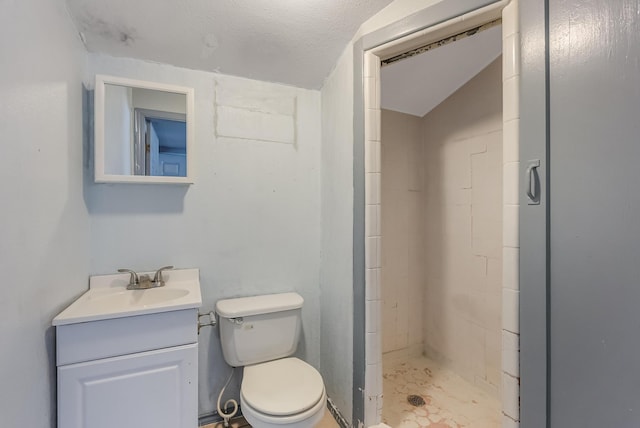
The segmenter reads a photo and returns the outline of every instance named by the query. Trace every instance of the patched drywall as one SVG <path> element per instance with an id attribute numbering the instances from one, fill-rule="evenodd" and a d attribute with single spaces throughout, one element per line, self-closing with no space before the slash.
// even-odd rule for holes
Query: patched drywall
<path id="1" fill-rule="evenodd" d="M 320 211 L 321 125 L 320 92 L 136 60 L 90 54 L 88 77 L 98 73 L 193 87 L 195 92 L 196 177 L 192 186 L 158 185 L 123 185 L 89 184 L 86 201 L 91 215 L 91 274 L 110 273 L 123 266 L 139 270 L 151 270 L 164 265 L 199 268 L 203 299 L 202 312 L 213 310 L 216 301 L 223 298 L 290 291 L 298 291 L 306 301 L 303 310 L 303 332 L 297 355 L 320 369 Z M 199 337 L 199 413 L 212 413 L 219 392 L 230 370 L 222 358 L 217 330 L 204 328 Z M 267 115 L 274 111 L 292 121 L 284 127 L 264 127 L 265 134 L 256 133 L 251 124 L 243 120 L 243 114 L 258 112 Z M 240 116 L 219 115 L 220 105 L 231 106 L 241 112 Z M 293 131 L 294 141 L 277 141 L 281 130 Z M 238 399 L 237 376 L 235 383 L 225 395 Z M 269 131 L 277 138 L 261 138 Z"/>
<path id="2" fill-rule="evenodd" d="M 272 86 L 263 82 L 237 79 L 228 81 L 224 86 L 216 84 L 214 96 L 215 114 L 214 118 L 216 136 L 225 139 L 230 139 L 292 144 L 296 144 L 297 106 L 297 99 L 295 93 L 274 93 Z"/>
<path id="3" fill-rule="evenodd" d="M 61 1 L 0 1 L 0 51 L 3 59 L 0 71 L 0 126 L 2 132 L 2 167 L 0 171 L 2 209 L 0 215 L 0 268 L 3 273 L 0 302 L 0 424 L 4 427 L 56 427 L 56 391 L 55 334 L 50 320 L 87 289 L 89 264 L 89 220 L 83 197 L 84 187 L 82 170 L 88 150 L 83 145 L 83 99 L 82 80 L 85 63 L 85 51 Z"/>

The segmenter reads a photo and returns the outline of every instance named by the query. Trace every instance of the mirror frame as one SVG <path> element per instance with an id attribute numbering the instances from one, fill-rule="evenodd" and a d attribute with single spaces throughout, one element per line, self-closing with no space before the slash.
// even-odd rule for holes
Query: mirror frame
<path id="1" fill-rule="evenodd" d="M 94 104 L 94 144 L 95 152 L 94 161 L 95 183 L 128 183 L 151 184 L 194 184 L 195 162 L 194 110 L 194 88 L 186 87 L 160 83 L 97 74 L 96 78 Z M 137 88 L 156 90 L 186 95 L 186 177 L 156 176 L 127 175 L 105 174 L 104 168 L 105 154 L 105 122 L 104 118 L 105 84 L 109 84 Z"/>

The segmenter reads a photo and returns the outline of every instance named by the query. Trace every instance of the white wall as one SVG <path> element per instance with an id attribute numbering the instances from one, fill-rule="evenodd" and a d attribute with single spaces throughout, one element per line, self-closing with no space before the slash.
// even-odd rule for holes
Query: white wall
<path id="1" fill-rule="evenodd" d="M 423 181 L 424 168 L 423 163 L 422 118 L 415 116 L 389 110 L 381 110 L 381 190 L 382 212 L 381 224 L 383 244 L 382 248 L 381 291 L 382 329 L 382 351 L 387 352 L 415 347 L 418 353 L 422 351 L 424 325 L 423 321 L 425 286 L 424 264 L 425 244 L 424 234 L 425 224 Z"/>
<path id="2" fill-rule="evenodd" d="M 0 118 L 1 141 L 0 196 L 3 205 L 0 214 L 0 268 L 3 274 L 0 296 L 0 424 L 4 427 L 55 427 L 55 338 L 51 320 L 62 309 L 87 288 L 89 220 L 83 198 L 83 111 L 82 72 L 85 62 L 84 49 L 61 1 L 0 1 L 0 51 L 3 55 L 0 70 Z"/>
<path id="3" fill-rule="evenodd" d="M 423 214 L 426 227 L 425 265 L 426 275 L 426 294 L 424 309 L 424 342 L 426 354 L 447 364 L 468 380 L 497 396 L 500 389 L 501 363 L 502 218 L 502 58 L 499 57 L 422 119 L 424 152 L 423 159 L 425 191 Z"/>
<path id="4" fill-rule="evenodd" d="M 353 40 L 357 40 L 362 36 L 377 30 L 430 6 L 447 0 L 395 0 L 383 9 L 363 23 L 360 27 Z"/>
<path id="5" fill-rule="evenodd" d="M 203 311 L 213 310 L 216 300 L 229 297 L 296 290 L 304 297 L 303 334 L 298 354 L 316 367 L 320 366 L 320 165 L 321 153 L 320 92 L 128 59 L 91 54 L 89 58 L 89 76 L 99 73 L 194 87 L 195 94 L 196 180 L 192 186 L 90 184 L 88 204 L 91 217 L 91 274 L 115 272 L 117 268 L 126 267 L 141 270 L 152 270 L 164 265 L 199 268 L 203 298 Z M 217 331 L 205 328 L 200 335 L 200 414 L 211 412 L 229 370 L 222 358 Z M 295 139 L 289 143 L 253 140 L 254 127 L 244 122 L 248 114 L 265 124 L 275 136 L 291 132 Z M 231 388 L 229 394 L 238 398 L 237 389 Z M 224 118 L 218 114 L 221 108 L 227 109 Z"/>
<path id="6" fill-rule="evenodd" d="M 322 326 L 321 333 L 321 367 L 329 393 L 344 417 L 352 422 L 352 364 L 344 361 L 352 361 L 353 349 L 353 241 L 353 158 L 354 142 L 353 115 L 354 73 L 353 42 L 365 34 L 380 28 L 429 5 L 420 0 L 397 0 L 365 22 L 345 49 L 331 74 L 326 80 L 322 89 L 322 232 L 321 297 Z M 378 324 L 378 320 L 367 319 L 368 330 Z M 345 308 L 342 316 L 337 308 Z M 375 300 L 370 300 L 370 306 L 374 306 Z M 377 335 L 371 330 L 371 336 Z M 373 297 L 369 289 L 369 297 Z"/>
<path id="7" fill-rule="evenodd" d="M 347 49 L 322 89 L 322 219 L 322 260 L 320 280 L 321 302 L 321 321 L 320 364 L 328 394 L 348 422 L 352 420 L 352 404 L 353 352 L 353 271 L 352 257 L 353 245 L 353 143 L 349 131 L 353 126 L 353 102 L 352 97 L 345 101 L 344 96 L 352 86 L 353 66 L 353 50 Z"/>

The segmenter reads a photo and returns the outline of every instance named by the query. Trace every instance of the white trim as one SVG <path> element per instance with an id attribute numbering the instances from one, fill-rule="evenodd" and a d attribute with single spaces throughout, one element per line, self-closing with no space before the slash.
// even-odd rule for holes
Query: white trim
<path id="1" fill-rule="evenodd" d="M 195 131 L 194 88 L 161 83 L 145 81 L 98 74 L 96 78 L 94 106 L 94 170 L 96 183 L 128 183 L 151 184 L 193 184 L 195 177 Z M 105 84 L 110 84 L 135 88 L 149 89 L 186 95 L 186 153 L 187 173 L 185 177 L 165 177 L 105 174 L 104 167 L 105 150 L 104 135 L 105 126 L 104 119 Z"/>

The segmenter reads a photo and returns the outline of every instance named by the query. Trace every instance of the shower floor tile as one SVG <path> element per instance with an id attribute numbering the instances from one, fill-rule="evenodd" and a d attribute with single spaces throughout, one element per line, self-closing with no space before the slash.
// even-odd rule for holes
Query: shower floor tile
<path id="1" fill-rule="evenodd" d="M 382 421 L 393 428 L 417 428 L 421 427 L 442 428 L 500 428 L 501 407 L 499 400 L 475 386 L 470 384 L 454 372 L 442 367 L 430 359 L 422 356 L 411 356 L 404 360 L 384 361 L 383 378 L 384 403 Z M 406 400 L 410 394 L 422 397 L 426 404 L 420 407 L 414 407 Z"/>

